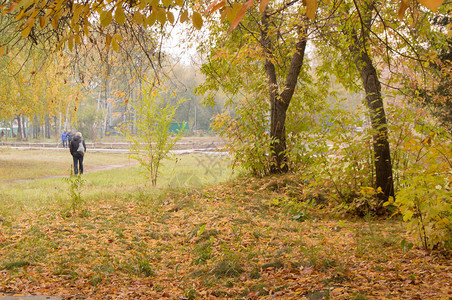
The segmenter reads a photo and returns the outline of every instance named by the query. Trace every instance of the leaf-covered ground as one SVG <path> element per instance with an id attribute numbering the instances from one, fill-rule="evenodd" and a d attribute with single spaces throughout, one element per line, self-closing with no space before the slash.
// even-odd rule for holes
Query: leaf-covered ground
<path id="1" fill-rule="evenodd" d="M 212 299 L 220 298 L 247 299 L 271 298 L 276 299 L 319 299 L 323 298 L 340 299 L 449 299 L 452 292 L 452 270 L 450 252 L 427 252 L 420 249 L 400 246 L 404 239 L 407 246 L 413 240 L 406 235 L 401 221 L 389 220 L 334 218 L 320 211 L 321 205 L 307 205 L 306 198 L 321 202 L 318 198 L 308 195 L 294 177 L 274 177 L 263 179 L 241 178 L 234 181 L 199 191 L 167 191 L 156 197 L 141 191 L 93 201 L 86 201 L 75 215 L 57 205 L 15 218 L 0 216 L 0 295 L 35 294 L 60 296 L 66 299 Z"/>

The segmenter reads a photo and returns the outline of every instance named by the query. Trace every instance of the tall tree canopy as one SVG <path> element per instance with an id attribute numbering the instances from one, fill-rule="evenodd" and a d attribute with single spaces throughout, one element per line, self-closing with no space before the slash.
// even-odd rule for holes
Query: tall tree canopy
<path id="1" fill-rule="evenodd" d="M 15 17 L 13 24 L 22 37 L 29 37 L 36 42 L 42 34 L 54 34 L 57 38 L 57 46 L 61 47 L 66 44 L 71 50 L 77 44 L 83 43 L 83 37 L 89 36 L 94 27 L 104 28 L 114 23 L 121 25 L 132 23 L 146 27 L 151 27 L 155 24 L 160 24 L 191 21 L 196 29 L 200 29 L 203 25 L 203 19 L 201 13 L 205 7 L 201 1 L 168 0 L 133 0 L 129 1 L 121 0 L 101 0 L 95 1 L 89 0 L 76 2 L 71 0 L 0 0 L 0 8 L 3 14 L 11 14 Z M 248 8 L 252 7 L 255 1 L 249 0 L 242 4 L 237 4 L 232 7 L 228 7 L 225 0 L 211 1 L 207 9 L 207 13 L 220 9 L 225 18 L 226 14 L 231 21 L 231 28 L 235 28 L 242 19 Z M 310 19 L 314 19 L 319 4 L 317 0 L 307 0 L 302 2 L 306 8 L 306 14 Z M 432 10 L 436 10 L 445 0 L 419 0 L 419 2 Z M 105 42 L 117 48 L 122 39 L 120 34 L 106 35 Z M 411 3 L 407 0 L 400 0 L 399 16 L 402 16 Z M 259 4 L 260 10 L 263 14 L 270 0 L 260 0 Z M 9 41 L 0 41 L 0 56 L 4 50 Z"/>

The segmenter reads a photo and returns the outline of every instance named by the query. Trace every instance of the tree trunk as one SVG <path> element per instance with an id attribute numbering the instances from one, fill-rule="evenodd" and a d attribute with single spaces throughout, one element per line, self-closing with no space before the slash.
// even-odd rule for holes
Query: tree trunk
<path id="1" fill-rule="evenodd" d="M 270 169 L 270 173 L 275 174 L 280 173 L 284 173 L 288 171 L 288 158 L 286 152 L 286 137 L 285 126 L 287 110 L 291 101 L 303 63 L 305 50 L 307 42 L 306 32 L 302 29 L 299 33 L 299 39 L 295 46 L 295 51 L 291 61 L 283 92 L 279 94 L 276 70 L 273 60 L 273 50 L 272 41 L 269 35 L 269 29 L 268 10 L 266 9 L 261 19 L 261 42 L 263 46 L 265 58 L 264 65 L 269 87 L 269 95 L 271 114 L 270 133 L 271 143 L 270 148 L 272 160 L 272 164 Z"/>
<path id="2" fill-rule="evenodd" d="M 282 102 L 275 99 L 271 99 L 271 121 L 270 136 L 272 141 L 271 146 L 272 163 L 270 171 L 273 174 L 282 173 L 288 171 L 288 159 L 286 153 L 286 137 L 285 128 L 286 114 L 287 108 Z"/>
<path id="3" fill-rule="evenodd" d="M 17 139 L 18 141 L 22 141 L 23 139 L 22 124 L 20 115 L 17 115 L 16 118 L 18 122 Z"/>
<path id="4" fill-rule="evenodd" d="M 26 117 L 27 116 L 23 116 L 22 119 L 22 126 L 23 134 L 22 136 L 24 141 L 28 141 L 28 125 L 29 123 Z"/>
<path id="5" fill-rule="evenodd" d="M 51 129 L 50 118 L 47 114 L 45 117 L 45 125 L 44 129 L 45 128 L 44 132 L 45 138 L 50 139 L 51 137 Z"/>
<path id="6" fill-rule="evenodd" d="M 33 117 L 32 130 L 33 139 L 38 139 L 40 131 L 40 126 L 38 118 L 35 114 Z"/>
<path id="7" fill-rule="evenodd" d="M 61 111 L 60 113 L 60 117 L 59 122 L 55 114 L 53 117 L 54 131 L 54 136 L 57 137 L 59 136 L 59 132 L 61 132 Z M 57 122 L 59 123 L 58 128 L 57 127 Z"/>
<path id="8" fill-rule="evenodd" d="M 388 137 L 388 129 L 383 100 L 381 94 L 381 84 L 379 80 L 377 72 L 373 64 L 366 45 L 369 40 L 370 29 L 372 25 L 372 16 L 376 3 L 373 1 L 363 2 L 363 7 L 359 7 L 355 1 L 355 7 L 360 13 L 360 26 L 359 35 L 357 30 L 353 29 L 344 34 L 351 37 L 349 49 L 354 57 L 354 61 L 361 78 L 366 95 L 366 100 L 370 115 L 373 132 L 373 149 L 375 172 L 376 177 L 375 186 L 379 200 L 377 207 L 377 212 L 383 209 L 383 204 L 390 197 L 394 197 L 394 189 L 391 158 Z"/>
<path id="9" fill-rule="evenodd" d="M 376 177 L 375 187 L 378 191 L 380 187 L 382 191 L 377 194 L 380 199 L 379 207 L 390 197 L 394 197 L 394 189 L 390 148 L 388 138 L 388 130 L 387 123 L 381 91 L 381 85 L 377 73 L 367 52 L 356 47 L 350 47 L 355 55 L 355 63 L 361 77 L 366 94 L 366 100 L 370 115 L 372 128 L 374 132 L 373 137 L 374 165 L 375 163 Z"/>

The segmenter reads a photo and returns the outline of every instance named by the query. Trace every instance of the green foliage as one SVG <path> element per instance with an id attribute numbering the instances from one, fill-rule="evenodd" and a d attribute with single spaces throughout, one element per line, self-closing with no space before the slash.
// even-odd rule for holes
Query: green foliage
<path id="1" fill-rule="evenodd" d="M 399 210 L 403 217 L 404 221 L 408 222 L 408 228 L 418 239 L 419 243 L 426 249 L 432 249 L 451 244 L 452 235 L 452 200 L 451 202 L 452 188 L 449 178 L 443 178 L 434 174 L 419 174 L 421 175 L 411 177 L 409 181 L 405 183 L 405 187 L 398 192 L 396 200 L 392 199 L 385 204 L 394 204 Z"/>
<path id="2" fill-rule="evenodd" d="M 244 270 L 241 265 L 240 262 L 235 259 L 226 259 L 219 261 L 215 266 L 211 272 L 211 274 L 217 277 L 218 278 L 233 277 L 237 277 L 244 272 Z"/>
<path id="3" fill-rule="evenodd" d="M 374 185 L 374 179 L 371 142 L 371 132 L 362 120 L 358 119 L 341 106 L 339 100 L 339 105 L 330 105 L 314 114 L 305 114 L 305 121 L 308 126 L 309 130 L 301 131 L 291 146 L 293 150 L 289 153 L 293 162 L 303 171 L 302 175 L 309 183 L 313 193 L 320 193 L 327 194 L 331 204 L 339 211 L 352 213 L 362 216 L 376 211 L 378 207 Z"/>
<path id="4" fill-rule="evenodd" d="M 135 114 L 135 121 L 128 123 L 123 126 L 123 131 L 126 135 L 130 143 L 131 157 L 138 161 L 142 167 L 146 170 L 146 174 L 150 179 L 153 186 L 156 185 L 160 167 L 162 160 L 169 157 L 171 151 L 177 142 L 183 135 L 183 129 L 174 135 L 169 130 L 177 109 L 184 100 L 179 100 L 176 105 L 171 105 L 170 98 L 165 104 L 157 90 L 149 90 L 143 89 L 142 96 L 132 104 Z"/>
<path id="5" fill-rule="evenodd" d="M 452 238 L 452 188 L 451 184 L 452 178 L 452 136 L 440 127 L 430 124 L 425 111 L 418 109 L 412 111 L 401 105 L 391 105 L 392 114 L 396 116 L 393 123 L 395 141 L 392 143 L 397 147 L 393 150 L 395 182 L 397 190 L 396 199 L 392 199 L 384 205 L 394 205 L 402 215 L 404 221 L 408 222 L 408 227 L 411 233 L 418 238 L 418 243 L 426 249 L 432 249 L 440 247 L 450 246 Z"/>
<path id="6" fill-rule="evenodd" d="M 212 125 L 213 130 L 228 141 L 226 148 L 233 157 L 233 167 L 239 166 L 254 175 L 259 176 L 267 175 L 270 168 L 270 137 L 268 133 L 269 127 L 268 121 L 266 115 L 268 111 L 266 103 L 264 99 L 258 98 L 252 103 L 247 101 L 241 102 L 237 105 L 236 110 L 237 117 L 233 117 L 227 113 L 217 116 Z"/>
<path id="7" fill-rule="evenodd" d="M 69 191 L 71 202 L 71 206 L 73 213 L 74 215 L 82 202 L 81 192 L 84 184 L 87 181 L 81 177 L 83 176 L 79 174 L 77 175 L 72 175 L 63 179 L 68 183 L 69 187 Z"/>
<path id="8" fill-rule="evenodd" d="M 215 38 L 204 44 L 201 50 L 207 53 L 209 60 L 202 66 L 202 71 L 206 76 L 206 82 L 199 86 L 197 91 L 204 95 L 206 102 L 211 103 L 215 102 L 215 91 L 222 91 L 230 97 L 229 105 L 234 110 L 234 114 L 226 113 L 217 117 L 213 126 L 217 133 L 228 141 L 227 148 L 234 159 L 234 166 L 240 166 L 246 171 L 257 176 L 263 176 L 269 173 L 272 166 L 270 144 L 278 143 L 276 139 L 272 141 L 270 137 L 270 120 L 272 108 L 270 104 L 270 88 L 264 67 L 267 56 L 261 40 L 261 29 L 258 16 L 247 16 L 242 20 L 241 27 L 230 34 L 226 32 L 229 26 L 224 27 L 224 23 L 218 23 L 218 19 L 212 19 L 209 29 L 215 34 Z M 272 41 L 273 50 L 270 61 L 276 66 L 274 75 L 278 85 L 277 90 L 283 89 L 286 83 L 292 56 L 299 36 L 291 33 L 299 30 L 300 20 L 298 10 L 276 10 L 272 13 L 268 33 L 268 39 Z M 302 91 L 289 102 L 304 100 L 305 93 L 311 86 L 309 81 L 305 80 L 308 76 L 303 68 L 299 87 Z M 292 116 L 299 115 L 299 111 L 294 110 Z M 287 136 L 292 132 L 287 131 Z"/>
<path id="9" fill-rule="evenodd" d="M 19 260 L 17 261 L 5 262 L 3 266 L 4 270 L 5 269 L 11 270 L 17 268 L 21 268 L 30 265 L 30 262 L 23 260 Z"/>

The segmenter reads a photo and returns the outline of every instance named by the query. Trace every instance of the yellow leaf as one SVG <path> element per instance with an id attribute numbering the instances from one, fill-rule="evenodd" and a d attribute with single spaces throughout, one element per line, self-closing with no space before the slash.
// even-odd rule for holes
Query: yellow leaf
<path id="1" fill-rule="evenodd" d="M 182 7 L 184 3 L 184 0 L 175 0 L 175 4 L 178 6 Z"/>
<path id="2" fill-rule="evenodd" d="M 29 26 L 33 27 L 36 20 L 35 18 L 31 17 L 27 19 L 26 25 Z"/>
<path id="3" fill-rule="evenodd" d="M 119 46 L 117 41 L 115 40 L 117 39 L 113 39 L 112 42 L 112 47 L 115 52 L 118 52 L 119 50 Z"/>
<path id="4" fill-rule="evenodd" d="M 68 48 L 71 52 L 73 49 L 74 45 L 74 41 L 73 36 L 70 36 L 68 40 Z"/>
<path id="5" fill-rule="evenodd" d="M 241 10 L 242 6 L 240 3 L 235 2 L 232 7 L 232 9 L 228 7 L 226 9 L 227 12 L 226 13 L 227 20 L 231 23 L 233 22 L 238 12 Z"/>
<path id="6" fill-rule="evenodd" d="M 151 13 L 146 19 L 146 23 L 148 26 L 152 26 L 155 22 L 157 17 L 157 15 L 154 10 L 154 8 Z"/>
<path id="7" fill-rule="evenodd" d="M 18 3 L 16 2 L 12 2 L 9 7 L 8 9 L 3 11 L 2 14 L 9 13 L 13 12 L 18 6 Z"/>
<path id="8" fill-rule="evenodd" d="M 25 9 L 21 10 L 19 14 L 18 13 L 14 19 L 16 21 L 20 20 L 25 14 Z"/>
<path id="9" fill-rule="evenodd" d="M 73 7 L 73 17 L 72 19 L 76 21 L 78 21 L 79 18 L 82 11 L 84 7 L 80 4 L 79 3 L 75 3 Z"/>
<path id="10" fill-rule="evenodd" d="M 306 0 L 306 5 L 307 9 L 306 14 L 308 18 L 312 20 L 315 18 L 316 10 L 317 10 L 318 4 L 317 0 Z"/>
<path id="11" fill-rule="evenodd" d="M 183 23 L 188 20 L 188 12 L 189 11 L 185 10 L 181 13 L 180 20 L 180 22 Z"/>
<path id="12" fill-rule="evenodd" d="M 123 41 L 123 39 L 122 35 L 117 33 L 117 35 L 116 33 L 113 37 L 113 39 L 119 42 Z"/>
<path id="13" fill-rule="evenodd" d="M 80 35 L 75 35 L 74 40 L 75 38 L 75 43 L 77 44 L 81 44 L 81 40 Z"/>
<path id="14" fill-rule="evenodd" d="M 399 7 L 398 13 L 398 17 L 399 19 L 403 19 L 406 9 L 409 7 L 409 3 L 407 1 L 403 0 L 402 0 Z"/>
<path id="15" fill-rule="evenodd" d="M 229 7 L 225 7 L 222 11 L 221 14 L 220 19 L 223 23 L 225 19 L 229 20 L 228 16 L 229 16 L 231 10 L 233 10 Z"/>
<path id="16" fill-rule="evenodd" d="M 203 22 L 201 14 L 198 12 L 194 11 L 192 16 L 192 20 L 193 24 L 197 30 L 201 29 L 203 25 Z"/>
<path id="17" fill-rule="evenodd" d="M 230 30 L 232 30 L 236 28 L 243 18 L 248 8 L 252 6 L 254 2 L 254 0 L 248 0 L 243 6 L 235 17 L 234 21 L 232 22 Z"/>
<path id="18" fill-rule="evenodd" d="M 225 6 L 225 0 L 217 0 L 208 6 L 205 11 L 207 12 L 205 13 L 212 13 Z"/>
<path id="19" fill-rule="evenodd" d="M 40 10 L 38 9 L 33 8 L 32 11 L 31 17 L 36 19 L 36 17 L 40 12 Z"/>
<path id="20" fill-rule="evenodd" d="M 115 14 L 115 18 L 116 22 L 121 25 L 124 25 L 126 17 L 124 12 L 121 6 L 119 6 L 116 9 Z M 119 2 L 120 4 L 122 3 L 120 2 Z"/>
<path id="21" fill-rule="evenodd" d="M 108 48 L 111 44 L 112 38 L 110 34 L 107 34 L 106 37 L 106 45 Z"/>
<path id="22" fill-rule="evenodd" d="M 172 24 L 174 24 L 174 16 L 172 12 L 168 11 L 167 13 L 167 17 L 166 15 L 168 22 L 170 22 Z"/>
<path id="23" fill-rule="evenodd" d="M 59 51 L 64 43 L 64 41 L 62 41 L 57 45 L 56 50 Z"/>
<path id="24" fill-rule="evenodd" d="M 86 19 L 86 17 L 91 15 L 91 7 L 88 5 L 86 5 L 84 9 L 84 13 L 85 17 Z"/>
<path id="25" fill-rule="evenodd" d="M 151 0 L 150 5 L 151 7 L 156 8 L 159 6 L 159 0 Z"/>
<path id="26" fill-rule="evenodd" d="M 143 16 L 140 12 L 136 11 L 134 14 L 133 18 L 136 24 L 141 25 L 143 24 Z"/>
<path id="27" fill-rule="evenodd" d="M 172 0 L 162 0 L 162 4 L 166 7 L 168 8 L 172 3 Z"/>
<path id="28" fill-rule="evenodd" d="M 0 46 L 0 55 L 1 57 L 4 53 L 4 47 Z"/>
<path id="29" fill-rule="evenodd" d="M 445 0 L 419 0 L 419 4 L 420 3 L 424 6 L 431 10 L 431 11 L 436 12 L 437 9 L 441 6 L 444 1 Z"/>
<path id="30" fill-rule="evenodd" d="M 25 27 L 26 28 L 22 30 L 21 33 L 24 38 L 25 38 L 29 35 L 32 28 L 33 27 L 29 25 Z"/>
<path id="31" fill-rule="evenodd" d="M 145 8 L 149 1 L 141 1 L 140 3 L 139 1 L 138 8 L 141 10 L 145 9 Z"/>
<path id="32" fill-rule="evenodd" d="M 157 12 L 157 18 L 159 22 L 163 25 L 164 25 L 167 19 L 166 18 L 166 11 L 163 9 L 159 9 L 161 8 L 157 9 L 156 14 Z"/>
<path id="33" fill-rule="evenodd" d="M 22 7 L 25 10 L 33 4 L 34 4 L 34 0 L 21 0 L 19 3 L 18 7 Z"/>
<path id="34" fill-rule="evenodd" d="M 44 28 L 47 23 L 47 18 L 43 16 L 40 16 L 39 21 L 40 27 L 43 28 Z"/>
<path id="35" fill-rule="evenodd" d="M 269 0 L 261 0 L 261 2 L 259 4 L 259 9 L 260 13 L 263 13 L 269 2 Z"/>
<path id="36" fill-rule="evenodd" d="M 107 27 L 112 21 L 112 15 L 111 11 L 103 11 L 100 16 L 100 20 L 102 27 Z"/>

